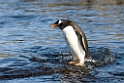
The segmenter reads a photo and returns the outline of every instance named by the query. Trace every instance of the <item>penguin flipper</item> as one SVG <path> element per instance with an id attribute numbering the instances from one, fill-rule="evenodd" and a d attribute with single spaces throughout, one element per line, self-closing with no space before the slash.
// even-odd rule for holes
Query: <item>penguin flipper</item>
<path id="1" fill-rule="evenodd" d="M 76 33 L 78 37 L 79 42 L 82 48 L 86 53 L 87 50 L 85 48 L 82 36 L 79 32 L 76 31 Z"/>
<path id="2" fill-rule="evenodd" d="M 87 62 L 88 59 L 88 61 L 92 60 L 90 56 L 89 55 L 88 48 L 88 44 L 86 38 L 84 34 L 80 34 L 77 30 L 76 33 L 78 37 L 79 42 L 82 48 L 85 52 L 86 53 L 85 58 Z"/>

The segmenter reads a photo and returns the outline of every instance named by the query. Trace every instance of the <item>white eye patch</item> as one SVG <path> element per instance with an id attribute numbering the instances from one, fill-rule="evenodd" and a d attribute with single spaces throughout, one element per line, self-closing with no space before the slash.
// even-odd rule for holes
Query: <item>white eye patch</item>
<path id="1" fill-rule="evenodd" d="M 64 21 L 61 20 L 60 19 L 58 23 L 60 24 Z"/>

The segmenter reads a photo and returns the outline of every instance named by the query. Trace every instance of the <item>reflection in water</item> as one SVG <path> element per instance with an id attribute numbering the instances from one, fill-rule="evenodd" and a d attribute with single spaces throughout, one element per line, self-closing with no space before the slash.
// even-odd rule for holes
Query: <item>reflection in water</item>
<path id="1" fill-rule="evenodd" d="M 85 82 L 123 82 L 124 71 L 123 67 L 124 67 L 123 63 L 124 63 L 123 59 L 124 51 L 123 53 L 124 45 L 123 47 L 124 37 L 124 27 L 123 29 L 124 23 L 123 24 L 124 11 L 123 7 L 124 5 L 124 1 L 120 0 L 77 0 L 79 1 L 73 0 L 46 0 L 48 1 L 40 0 L 1 0 L 0 3 L 0 43 L 0 60 L 1 64 L 0 69 L 0 79 L 7 79 L 2 82 L 10 83 L 15 81 L 19 83 L 19 81 L 27 83 L 31 83 L 33 78 L 35 83 L 41 81 L 45 83 L 48 83 L 48 79 L 51 82 L 56 82 L 60 83 L 60 81 L 68 82 L 75 81 L 80 83 Z M 88 39 L 89 47 L 90 51 L 90 55 L 97 60 L 95 69 L 91 69 L 95 66 L 90 63 L 86 63 L 88 69 L 68 65 L 68 63 L 72 58 L 67 47 L 62 34 L 60 30 L 52 29 L 49 28 L 49 24 L 60 18 L 74 20 L 84 31 Z M 56 75 L 57 79 L 54 79 Z M 27 80 L 26 77 L 30 77 Z M 15 78 L 21 78 L 17 80 Z M 11 78 L 12 80 L 7 81 Z"/>

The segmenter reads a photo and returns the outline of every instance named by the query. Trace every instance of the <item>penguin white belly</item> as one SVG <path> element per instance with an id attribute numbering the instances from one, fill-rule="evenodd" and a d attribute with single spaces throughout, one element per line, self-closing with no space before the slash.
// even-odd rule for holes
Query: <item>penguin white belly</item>
<path id="1" fill-rule="evenodd" d="M 67 44 L 73 57 L 75 58 L 75 57 L 79 59 L 80 61 L 80 63 L 84 63 L 84 62 L 85 53 L 81 46 L 79 42 L 78 37 L 75 32 L 72 26 L 68 26 L 64 28 L 63 31 Z"/>

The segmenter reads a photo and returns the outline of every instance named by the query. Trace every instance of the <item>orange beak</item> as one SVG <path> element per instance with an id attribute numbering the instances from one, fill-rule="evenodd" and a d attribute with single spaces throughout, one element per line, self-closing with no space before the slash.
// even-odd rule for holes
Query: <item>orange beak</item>
<path id="1" fill-rule="evenodd" d="M 53 28 L 54 27 L 58 27 L 58 24 L 51 24 L 50 27 Z"/>

